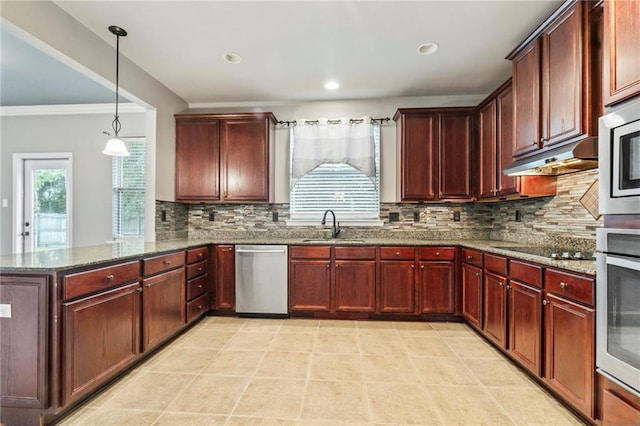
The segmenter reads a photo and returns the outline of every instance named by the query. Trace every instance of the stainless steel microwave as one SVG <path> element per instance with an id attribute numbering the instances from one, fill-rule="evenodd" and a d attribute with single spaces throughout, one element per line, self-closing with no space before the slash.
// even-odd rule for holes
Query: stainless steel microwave
<path id="1" fill-rule="evenodd" d="M 640 99 L 626 106 L 600 117 L 599 124 L 599 211 L 603 214 L 640 214 Z"/>

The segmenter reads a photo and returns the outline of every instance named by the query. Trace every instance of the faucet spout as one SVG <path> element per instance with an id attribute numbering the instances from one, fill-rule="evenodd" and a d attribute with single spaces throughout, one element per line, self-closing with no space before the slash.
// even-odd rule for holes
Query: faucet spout
<path id="1" fill-rule="evenodd" d="M 331 210 L 330 209 L 325 211 L 322 219 L 321 224 L 324 225 L 326 224 L 326 217 L 329 212 L 333 217 L 333 221 L 332 238 L 337 238 L 340 232 L 339 223 L 336 222 L 336 217 L 335 213 Z"/>

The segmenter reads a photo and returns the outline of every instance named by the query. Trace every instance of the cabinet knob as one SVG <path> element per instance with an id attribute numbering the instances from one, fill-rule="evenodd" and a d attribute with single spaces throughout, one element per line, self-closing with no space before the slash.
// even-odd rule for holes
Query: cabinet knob
<path id="1" fill-rule="evenodd" d="M 499 286 L 502 286 L 500 287 L 504 286 L 504 283 L 503 282 L 499 282 Z"/>
<path id="2" fill-rule="evenodd" d="M 198 305 L 197 308 L 198 310 L 202 309 L 202 305 Z"/>
<path id="3" fill-rule="evenodd" d="M 479 277 L 481 276 L 481 273 L 475 273 L 476 276 Z"/>
<path id="4" fill-rule="evenodd" d="M 198 285 L 198 288 L 201 289 L 204 287 L 202 285 Z"/>
<path id="5" fill-rule="evenodd" d="M 566 289 L 569 285 L 568 284 L 564 282 L 560 282 L 560 286 L 562 289 Z"/>
<path id="6" fill-rule="evenodd" d="M 426 267 L 423 265 L 421 265 L 421 269 L 424 269 Z"/>
<path id="7" fill-rule="evenodd" d="M 203 257 L 203 253 L 198 253 L 197 256 L 198 258 L 202 258 Z"/>
<path id="8" fill-rule="evenodd" d="M 141 293 L 143 291 L 142 287 L 138 287 L 136 290 Z"/>
<path id="9" fill-rule="evenodd" d="M 534 141 L 533 140 L 532 145 L 537 145 L 537 143 L 538 142 Z"/>
<path id="10" fill-rule="evenodd" d="M 398 251 L 396 251 L 395 255 L 398 256 L 400 256 L 400 252 Z"/>
<path id="11" fill-rule="evenodd" d="M 415 267 L 415 265 L 412 264 L 411 267 L 413 270 Z"/>
<path id="12" fill-rule="evenodd" d="M 114 279 L 115 278 L 113 274 L 108 275 L 106 276 L 106 280 L 110 281 Z"/>
<path id="13" fill-rule="evenodd" d="M 543 300 L 542 302 L 544 307 L 545 306 L 548 304 L 549 304 L 551 303 L 546 300 Z"/>
<path id="14" fill-rule="evenodd" d="M 438 256 L 440 255 L 440 252 L 436 252 L 435 255 Z"/>
<path id="15" fill-rule="evenodd" d="M 147 283 L 146 285 L 145 283 L 145 287 L 149 287 L 148 288 L 152 286 L 152 284 L 151 283 Z"/>
<path id="16" fill-rule="evenodd" d="M 203 270 L 202 266 L 201 268 L 200 266 L 197 270 L 198 272 L 202 272 Z"/>
<path id="17" fill-rule="evenodd" d="M 330 263 L 327 263 L 326 267 L 329 268 L 330 267 Z"/>
<path id="18" fill-rule="evenodd" d="M 166 265 L 170 265 L 171 263 L 171 261 L 170 260 L 167 260 L 163 261 L 163 264 Z"/>
<path id="19" fill-rule="evenodd" d="M 506 286 L 507 290 L 511 289 L 511 287 L 512 286 L 508 285 Z"/>
<path id="20" fill-rule="evenodd" d="M 472 255 L 468 255 L 467 258 L 468 260 L 472 260 L 473 258 L 473 256 Z"/>

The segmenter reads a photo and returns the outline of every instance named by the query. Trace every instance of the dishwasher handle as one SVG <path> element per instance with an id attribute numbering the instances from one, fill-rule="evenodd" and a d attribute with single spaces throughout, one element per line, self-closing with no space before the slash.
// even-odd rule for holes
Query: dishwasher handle
<path id="1" fill-rule="evenodd" d="M 286 249 L 236 249 L 236 253 L 286 253 Z"/>

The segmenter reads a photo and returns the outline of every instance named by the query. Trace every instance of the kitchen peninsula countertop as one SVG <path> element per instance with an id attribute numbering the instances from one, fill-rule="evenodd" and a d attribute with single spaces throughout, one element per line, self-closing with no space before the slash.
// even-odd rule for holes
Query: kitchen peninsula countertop
<path id="1" fill-rule="evenodd" d="M 196 240 L 186 239 L 151 242 L 125 241 L 93 246 L 46 250 L 21 254 L 0 256 L 0 271 L 5 272 L 13 271 L 18 272 L 47 273 L 119 261 L 173 251 L 210 244 L 272 244 L 295 245 L 344 245 L 359 246 L 363 245 L 396 246 L 459 246 L 470 248 L 576 272 L 595 276 L 596 268 L 594 260 L 558 260 L 509 250 L 504 247 L 528 246 L 507 241 L 491 240 L 453 240 L 395 239 L 314 239 L 253 239 Z"/>

